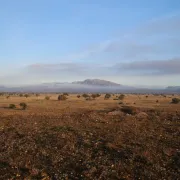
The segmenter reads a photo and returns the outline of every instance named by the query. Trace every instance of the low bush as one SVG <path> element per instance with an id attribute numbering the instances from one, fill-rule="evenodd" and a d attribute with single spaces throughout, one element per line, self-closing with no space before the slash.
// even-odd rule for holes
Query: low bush
<path id="1" fill-rule="evenodd" d="M 82 96 L 85 98 L 89 97 L 89 95 L 84 93 Z"/>
<path id="2" fill-rule="evenodd" d="M 93 94 L 90 96 L 94 99 L 101 96 L 100 94 Z"/>
<path id="3" fill-rule="evenodd" d="M 111 94 L 107 93 L 104 98 L 105 99 L 109 99 L 111 96 Z"/>
<path id="4" fill-rule="evenodd" d="M 25 94 L 25 95 L 23 96 L 27 98 L 31 96 L 29 94 Z"/>
<path id="5" fill-rule="evenodd" d="M 14 104 L 9 104 L 9 108 L 11 109 L 15 109 L 16 107 L 16 105 Z"/>
<path id="6" fill-rule="evenodd" d="M 22 109 L 25 110 L 27 108 L 27 104 L 23 102 L 19 104 Z"/>
<path id="7" fill-rule="evenodd" d="M 119 100 L 123 100 L 125 97 L 124 93 L 123 95 L 122 93 L 118 98 Z"/>
<path id="8" fill-rule="evenodd" d="M 45 99 L 46 100 L 50 100 L 50 96 L 46 96 Z"/>
<path id="9" fill-rule="evenodd" d="M 129 106 L 123 106 L 121 109 L 121 111 L 127 114 L 129 114 L 133 115 L 137 113 L 137 109 L 135 107 Z"/>
<path id="10" fill-rule="evenodd" d="M 66 100 L 68 98 L 64 95 L 59 95 L 58 98 L 59 102 L 61 100 Z"/>
<path id="11" fill-rule="evenodd" d="M 171 103 L 176 104 L 178 104 L 180 101 L 180 99 L 178 98 L 173 98 Z"/>

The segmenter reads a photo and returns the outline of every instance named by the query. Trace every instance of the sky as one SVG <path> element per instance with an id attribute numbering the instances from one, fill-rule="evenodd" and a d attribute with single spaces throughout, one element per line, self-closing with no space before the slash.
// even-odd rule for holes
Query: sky
<path id="1" fill-rule="evenodd" d="M 32 0 L 28 1 L 22 0 L 0 0 L 0 85 L 10 85 L 35 84 L 49 82 L 69 82 L 95 78 L 107 80 L 126 85 L 165 86 L 180 86 L 180 0 L 174 0 L 97 0 Z"/>

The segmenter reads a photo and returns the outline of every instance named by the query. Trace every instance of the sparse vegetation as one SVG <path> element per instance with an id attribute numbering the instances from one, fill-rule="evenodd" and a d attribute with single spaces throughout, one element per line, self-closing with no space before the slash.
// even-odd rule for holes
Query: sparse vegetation
<path id="1" fill-rule="evenodd" d="M 77 94 L 77 98 L 80 98 L 82 96 L 78 95 Z"/>
<path id="2" fill-rule="evenodd" d="M 0 97 L 0 148 L 1 152 L 0 161 L 0 179 L 125 179 L 129 180 L 134 179 L 179 179 L 179 162 L 180 158 L 179 149 L 180 103 L 175 105 L 170 104 L 171 99 L 159 95 L 158 97 L 150 95 L 148 99 L 144 99 L 146 95 L 126 94 L 125 102 L 112 100 L 104 101 L 104 95 L 98 98 L 98 101 L 93 101 L 93 97 L 89 96 L 89 101 L 77 100 L 77 94 L 70 94 L 69 101 L 61 103 L 57 101 L 44 101 L 43 98 L 48 94 L 42 94 L 40 99 L 34 98 L 35 94 L 31 94 L 31 97 L 20 103 L 22 100 L 18 94 L 14 95 L 11 94 L 11 98 L 7 100 L 6 98 L 7 92 L 4 97 Z M 10 103 L 19 104 L 19 107 L 12 107 L 17 110 L 9 110 Z M 24 108 L 23 103 L 28 103 L 28 111 L 19 110 Z M 58 94 L 49 94 L 53 99 L 57 99 Z M 175 98 L 179 98 L 180 96 L 176 94 Z M 158 99 L 161 103 L 156 105 Z M 136 107 L 132 106 L 136 101 Z"/>

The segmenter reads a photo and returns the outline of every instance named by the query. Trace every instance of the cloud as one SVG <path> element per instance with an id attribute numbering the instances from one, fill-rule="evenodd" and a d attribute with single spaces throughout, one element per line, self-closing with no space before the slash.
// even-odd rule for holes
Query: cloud
<path id="1" fill-rule="evenodd" d="M 174 74 L 180 75 L 180 58 L 176 58 L 178 59 L 165 60 L 149 61 L 137 61 L 126 63 L 121 63 L 116 65 L 115 68 L 117 68 L 121 73 L 124 72 L 128 73 L 128 72 L 132 74 L 149 75 L 176 75 Z"/>
<path id="2" fill-rule="evenodd" d="M 84 76 L 91 75 L 95 75 L 99 76 L 106 75 L 110 76 L 115 75 L 137 75 L 135 74 L 142 75 L 163 75 L 180 74 L 180 58 L 176 58 L 176 59 L 165 60 L 141 61 L 126 62 L 116 64 L 112 63 L 108 65 L 99 64 L 95 63 L 70 63 L 48 64 L 34 64 L 27 67 L 28 71 L 28 73 L 35 73 L 36 75 L 40 74 L 45 75 L 43 74 L 50 75 L 57 75 L 57 74 L 61 75 L 65 74 L 74 75 L 80 75 Z"/>

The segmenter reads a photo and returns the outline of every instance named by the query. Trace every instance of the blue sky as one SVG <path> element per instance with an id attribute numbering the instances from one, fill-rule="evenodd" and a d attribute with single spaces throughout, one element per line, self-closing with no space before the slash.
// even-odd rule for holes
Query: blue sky
<path id="1" fill-rule="evenodd" d="M 33 0 L 29 1 L 19 0 L 0 0 L 0 60 L 1 64 L 0 71 L 0 84 L 7 84 L 11 85 L 41 83 L 41 82 L 68 81 L 83 80 L 87 78 L 98 78 L 105 79 L 127 85 L 158 85 L 162 86 L 171 85 L 180 85 L 180 1 L 178 0 L 113 0 Z"/>

